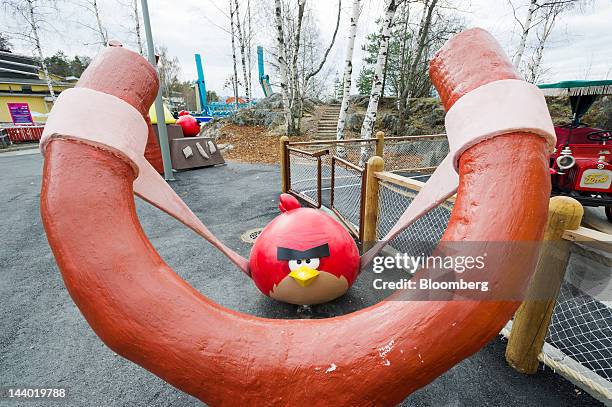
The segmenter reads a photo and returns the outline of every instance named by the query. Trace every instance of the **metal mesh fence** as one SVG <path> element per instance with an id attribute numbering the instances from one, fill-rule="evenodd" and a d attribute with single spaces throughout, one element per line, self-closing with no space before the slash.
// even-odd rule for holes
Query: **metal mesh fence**
<path id="1" fill-rule="evenodd" d="M 297 193 L 305 196 L 316 203 L 318 200 L 318 161 L 316 157 L 313 157 L 290 150 L 289 154 L 291 190 Z"/>
<path id="2" fill-rule="evenodd" d="M 408 172 L 404 175 L 410 176 L 409 172 L 426 169 L 431 171 L 440 164 L 449 152 L 448 142 L 446 136 L 430 136 L 428 137 L 409 139 L 398 139 L 390 138 L 385 140 L 383 152 L 383 158 L 385 162 L 385 170 L 399 173 Z"/>
<path id="3" fill-rule="evenodd" d="M 546 341 L 582 365 L 585 372 L 589 370 L 608 381 L 609 391 L 612 392 L 612 308 L 575 288 L 570 282 L 564 280 L 553 314 Z"/>
<path id="4" fill-rule="evenodd" d="M 389 243 L 392 248 L 403 253 L 416 256 L 424 254 L 429 255 L 436 246 L 446 229 L 452 208 L 452 202 L 447 202 L 431 210 L 408 227 Z M 396 223 L 419 191 L 385 181 L 379 181 L 379 214 L 377 228 L 377 238 L 382 239 Z"/>
<path id="5" fill-rule="evenodd" d="M 294 146 L 302 150 L 310 152 L 317 152 L 323 150 L 329 151 L 329 157 L 336 156 L 361 167 L 364 167 L 368 159 L 375 154 L 375 139 L 370 139 L 367 141 L 361 141 L 357 140 L 339 144 L 327 142 L 325 140 L 321 140 L 321 142 L 305 144 L 290 144 L 290 146 Z M 365 155 L 362 155 L 362 151 L 365 151 Z M 331 161 L 329 161 L 327 165 L 331 165 Z"/>
<path id="6" fill-rule="evenodd" d="M 334 159 L 334 186 L 331 192 L 332 194 L 331 207 L 343 220 L 349 224 L 354 234 L 358 236 L 361 225 L 362 191 L 363 169 L 361 171 L 346 165 L 340 161 Z"/>
<path id="7" fill-rule="evenodd" d="M 291 144 L 301 150 L 313 153 L 323 151 L 329 152 L 321 156 L 321 195 L 322 205 L 331 207 L 331 184 L 332 158 L 334 155 L 356 165 L 359 165 L 362 157 L 361 152 L 363 146 L 369 145 L 364 163 L 375 153 L 375 139 L 364 142 L 359 141 L 340 144 L 330 143 L 323 140 L 321 142 L 305 144 Z M 307 196 L 316 196 L 316 191 L 312 193 L 311 189 L 316 188 L 316 178 L 311 183 L 305 181 L 309 178 L 307 174 L 303 174 L 308 170 L 305 168 L 295 168 L 298 173 L 295 179 L 293 175 L 294 170 L 293 167 L 295 161 L 295 167 L 307 167 L 309 166 L 300 159 L 307 156 L 299 155 L 299 159 L 295 159 L 298 155 L 295 151 L 290 151 L 291 174 L 291 188 L 294 192 L 301 193 Z M 355 191 L 354 199 L 359 199 L 361 191 Z"/>
<path id="8" fill-rule="evenodd" d="M 448 153 L 448 143 L 445 135 L 437 136 L 423 136 L 407 138 L 389 138 L 385 140 L 384 145 L 383 159 L 385 160 L 385 169 L 406 176 L 418 179 L 425 177 L 435 169 Z M 324 140 L 315 143 L 301 144 L 297 143 L 289 145 L 297 147 L 301 150 L 314 153 L 326 150 L 327 154 L 321 156 L 322 168 L 321 181 L 322 205 L 331 206 L 331 160 L 334 155 L 364 169 L 367 160 L 375 154 L 376 139 L 370 139 L 366 141 L 352 140 L 346 143 L 335 143 Z M 304 175 L 305 169 L 297 169 L 299 174 L 297 178 L 291 177 L 291 190 L 309 196 L 316 196 L 312 189 L 316 188 L 316 179 L 310 183 L 306 182 L 309 178 Z M 306 165 L 302 161 L 295 166 Z M 294 152 L 292 152 L 292 173 L 293 171 L 293 158 Z M 357 194 L 354 199 L 359 199 Z"/>

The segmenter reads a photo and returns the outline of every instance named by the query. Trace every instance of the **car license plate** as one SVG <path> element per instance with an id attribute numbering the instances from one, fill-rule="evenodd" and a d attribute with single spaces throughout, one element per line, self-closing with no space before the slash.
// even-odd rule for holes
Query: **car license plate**
<path id="1" fill-rule="evenodd" d="M 584 183 L 587 184 L 598 184 L 606 182 L 608 179 L 608 175 L 604 174 L 591 174 L 584 178 L 585 179 Z"/>
<path id="2" fill-rule="evenodd" d="M 584 171 L 581 179 L 580 186 L 583 187 L 601 189 L 609 189 L 612 181 L 612 171 L 606 170 L 589 169 Z"/>

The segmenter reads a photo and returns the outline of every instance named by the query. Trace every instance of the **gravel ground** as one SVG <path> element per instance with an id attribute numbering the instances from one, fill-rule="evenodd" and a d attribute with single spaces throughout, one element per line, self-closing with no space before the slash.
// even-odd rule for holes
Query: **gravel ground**
<path id="1" fill-rule="evenodd" d="M 39 154 L 16 156 L 2 154 L 0 158 L 0 174 L 4 175 L 0 187 L 0 209 L 3 215 L 0 230 L 2 242 L 0 284 L 1 319 L 0 334 L 0 387 L 63 387 L 69 390 L 67 399 L 61 402 L 28 401 L 27 407 L 52 404 L 66 406 L 201 406 L 197 400 L 171 387 L 155 376 L 118 356 L 104 345 L 90 329 L 66 291 L 46 240 L 39 216 L 39 197 L 42 160 Z M 376 301 L 364 275 L 348 294 L 332 303 L 313 308 L 310 314 L 298 314 L 295 306 L 277 303 L 261 294 L 254 285 L 206 242 L 171 218 L 142 202 L 138 202 L 138 212 L 146 233 L 160 254 L 177 273 L 201 292 L 227 307 L 254 315 L 277 318 L 322 317 L 341 314 L 362 308 Z M 520 375 L 506 365 L 503 355 L 505 343 L 498 337 L 476 354 L 462 362 L 428 386 L 409 397 L 402 406 L 502 406 L 513 404 L 524 406 L 595 406 L 599 403 L 548 369 L 533 376 Z M 172 185 L 188 204 L 221 239 L 246 256 L 251 246 L 240 240 L 239 235 L 249 229 L 263 226 L 277 214 L 277 196 L 280 184 L 278 168 L 274 166 L 234 163 L 229 165 L 180 173 Z M 15 406 L 19 404 L 2 398 L 0 405 Z"/>

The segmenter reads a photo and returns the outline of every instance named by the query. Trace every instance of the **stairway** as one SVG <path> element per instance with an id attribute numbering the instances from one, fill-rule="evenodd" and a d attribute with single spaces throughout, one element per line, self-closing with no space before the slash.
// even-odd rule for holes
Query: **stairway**
<path id="1" fill-rule="evenodd" d="M 322 108 L 322 113 L 318 125 L 318 130 L 315 136 L 316 139 L 336 139 L 336 134 L 338 117 L 340 109 L 340 104 L 333 104 L 331 105 L 327 105 Z"/>

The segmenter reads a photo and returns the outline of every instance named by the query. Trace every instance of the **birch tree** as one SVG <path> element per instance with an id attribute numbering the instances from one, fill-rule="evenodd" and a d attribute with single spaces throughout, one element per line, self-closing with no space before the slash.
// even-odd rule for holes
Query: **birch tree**
<path id="1" fill-rule="evenodd" d="M 49 17 L 49 12 L 55 12 L 54 7 L 55 3 L 51 1 L 33 0 L 4 0 L 3 4 L 10 10 L 17 21 L 21 23 L 19 27 L 26 28 L 11 34 L 29 43 L 33 46 L 42 68 L 44 76 L 51 97 L 54 103 L 56 98 L 52 82 L 45 59 L 41 41 L 40 34 L 44 26 L 50 26 Z"/>
<path id="2" fill-rule="evenodd" d="M 132 0 L 132 14 L 134 21 L 134 29 L 136 37 L 138 50 L 140 55 L 144 55 L 143 41 L 142 40 L 140 22 L 140 16 L 138 6 L 138 2 L 141 0 Z"/>
<path id="3" fill-rule="evenodd" d="M 508 0 L 513 12 L 514 17 L 521 30 L 521 35 L 516 53 L 513 59 L 513 64 L 517 70 L 521 70 L 521 65 L 527 46 L 529 33 L 537 28 L 537 44 L 532 59 L 527 68 L 527 76 L 532 78 L 534 74 L 533 67 L 538 67 L 541 61 L 545 45 L 552 31 L 555 21 L 560 14 L 573 8 L 585 4 L 590 3 L 590 0 L 530 0 L 528 11 L 523 22 L 517 17 L 516 12 L 517 8 L 513 2 Z"/>
<path id="4" fill-rule="evenodd" d="M 91 5 L 93 13 L 96 19 L 98 34 L 100 37 L 102 44 L 102 45 L 106 45 L 108 42 L 108 35 L 107 30 L 103 27 L 97 0 L 92 0 L 88 3 Z"/>
<path id="5" fill-rule="evenodd" d="M 527 66 L 527 81 L 534 83 L 540 78 L 542 71 L 541 63 L 544 53 L 544 51 L 559 15 L 572 8 L 580 2 L 577 1 L 551 1 L 553 2 L 543 4 L 540 8 L 541 23 L 536 32 L 537 41 L 535 50 L 531 60 Z"/>
<path id="6" fill-rule="evenodd" d="M 277 36 L 277 56 L 279 68 L 281 93 L 283 103 L 285 122 L 287 128 L 286 133 L 290 135 L 290 118 L 291 114 L 289 101 L 287 68 L 286 55 L 286 46 L 284 37 L 283 18 L 282 7 L 281 0 L 275 0 L 275 17 Z"/>
<path id="7" fill-rule="evenodd" d="M 252 53 L 251 55 L 252 47 L 252 41 L 253 35 L 251 23 L 251 11 L 250 0 L 247 0 L 247 32 L 248 30 L 247 37 L 247 50 L 248 72 L 248 77 L 247 84 L 248 82 L 248 87 L 251 93 L 253 92 L 252 81 Z M 249 93 L 249 104 L 253 103 L 252 102 L 251 97 L 253 96 Z"/>
<path id="8" fill-rule="evenodd" d="M 308 94 L 312 95 L 317 85 L 315 78 L 322 71 L 337 35 L 341 11 L 341 1 L 338 2 L 338 15 L 336 21 L 336 26 L 330 42 L 326 48 L 321 59 L 319 51 L 323 48 L 319 42 L 317 22 L 308 6 L 307 0 L 298 0 L 294 2 L 290 0 L 275 0 L 274 6 L 276 42 L 276 64 L 270 64 L 279 70 L 281 91 L 287 135 L 299 134 L 304 106 L 304 101 Z"/>
<path id="9" fill-rule="evenodd" d="M 419 71 L 419 67 L 427 56 L 426 49 L 427 43 L 430 33 L 432 18 L 437 5 L 437 0 L 425 0 L 418 31 L 416 38 L 416 44 L 415 48 L 409 51 L 409 60 L 407 72 L 406 71 L 401 86 L 401 92 L 399 96 L 398 117 L 398 134 L 404 134 L 406 113 L 408 100 L 414 95 L 415 81 Z M 406 4 L 406 10 L 408 13 L 408 5 Z M 410 19 L 406 15 L 406 20 Z"/>
<path id="10" fill-rule="evenodd" d="M 398 5 L 396 0 L 387 0 L 385 7 L 385 13 L 383 21 L 379 51 L 376 65 L 374 69 L 374 74 L 372 80 L 372 87 L 369 101 L 365 117 L 361 129 L 361 139 L 371 139 L 376 119 L 378 105 L 382 89 L 382 79 L 389 41 L 390 33 L 393 22 L 393 18 Z M 369 150 L 369 146 L 364 145 L 361 148 L 360 167 L 364 165 L 368 155 Z"/>
<path id="11" fill-rule="evenodd" d="M 246 98 L 250 101 L 251 97 L 249 84 L 249 80 L 247 72 L 246 55 L 246 45 L 245 43 L 246 39 L 243 32 L 240 20 L 239 8 L 239 4 L 238 0 L 235 0 L 235 5 L 236 27 L 238 35 L 238 41 L 240 49 L 241 61 L 244 82 L 245 90 L 245 94 Z"/>
<path id="12" fill-rule="evenodd" d="M 290 82 L 290 127 L 287 128 L 288 134 L 299 134 L 299 121 L 301 117 L 301 94 L 299 74 L 298 60 L 301 42 L 302 26 L 306 1 L 304 0 L 298 0 L 298 6 L 296 26 L 293 41 L 292 59 L 290 67 L 292 76 Z"/>
<path id="13" fill-rule="evenodd" d="M 513 4 L 510 3 L 513 9 L 515 19 L 521 28 L 521 35 L 518 48 L 515 55 L 513 59 L 513 64 L 517 70 L 520 66 L 526 46 L 527 38 L 532 27 L 532 22 L 534 14 L 538 5 L 538 0 L 530 0 L 530 5 L 523 24 L 516 16 L 516 11 Z"/>
<path id="14" fill-rule="evenodd" d="M 93 31 L 100 40 L 95 43 L 105 46 L 108 42 L 108 33 L 102 21 L 98 0 L 79 0 L 78 5 L 83 8 L 91 14 L 94 18 L 96 22 L 95 26 L 92 26 L 86 23 L 81 19 L 77 20 L 77 23 Z"/>
<path id="15" fill-rule="evenodd" d="M 233 79 L 232 81 L 234 93 L 234 106 L 236 111 L 238 108 L 238 99 L 239 95 L 238 88 L 238 79 L 236 54 L 235 39 L 235 31 L 234 26 L 235 10 L 232 4 L 232 0 L 229 0 L 230 12 L 230 31 L 232 52 L 233 66 Z"/>
<path id="16" fill-rule="evenodd" d="M 349 106 L 349 99 L 352 81 L 352 71 L 353 65 L 352 61 L 358 21 L 360 10 L 360 0 L 353 0 L 352 10 L 350 20 L 349 30 L 345 58 L 345 65 L 343 77 L 342 98 L 337 127 L 337 131 L 336 140 L 345 140 L 344 133 L 347 113 Z M 343 154 L 342 148 L 339 154 Z"/>

